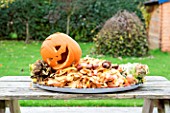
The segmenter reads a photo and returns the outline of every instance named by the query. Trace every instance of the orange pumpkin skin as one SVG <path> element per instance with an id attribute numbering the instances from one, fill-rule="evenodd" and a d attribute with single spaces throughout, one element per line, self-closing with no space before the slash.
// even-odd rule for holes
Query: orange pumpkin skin
<path id="1" fill-rule="evenodd" d="M 40 52 L 43 60 L 49 64 L 53 69 L 58 70 L 56 69 L 61 69 L 72 65 L 73 64 L 77 65 L 81 57 L 82 53 L 81 49 L 77 42 L 67 35 L 63 33 L 55 33 L 46 38 L 46 39 L 42 44 Z"/>

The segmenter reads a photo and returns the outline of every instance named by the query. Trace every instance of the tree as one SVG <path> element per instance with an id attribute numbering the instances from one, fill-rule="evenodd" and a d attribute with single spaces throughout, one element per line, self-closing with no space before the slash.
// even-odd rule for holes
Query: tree
<path id="1" fill-rule="evenodd" d="M 34 2 L 31 0 L 16 0 L 12 2 L 5 5 L 9 5 L 6 7 L 4 7 L 0 9 L 0 12 L 2 12 L 2 16 L 1 14 L 0 18 L 3 19 L 4 23 L 7 23 L 7 26 L 5 26 L 7 29 L 9 33 L 14 32 L 19 34 L 19 37 L 25 37 L 25 43 L 28 43 L 30 39 L 33 36 L 30 34 L 33 34 L 36 27 L 35 25 L 39 22 L 43 21 L 45 14 L 41 14 L 44 13 L 46 9 L 44 4 L 46 4 L 45 0 L 41 1 L 37 0 L 34 0 Z M 2 18 L 7 18 L 5 17 L 9 17 L 5 20 Z"/>
<path id="2" fill-rule="evenodd" d="M 78 9 L 77 4 L 78 0 L 55 0 L 51 3 L 53 4 L 57 4 L 56 7 L 49 11 L 49 14 L 45 17 L 49 19 L 50 23 L 55 24 L 57 21 L 61 16 L 61 15 L 66 14 L 67 17 L 66 22 L 66 34 L 70 35 L 69 34 L 70 30 L 70 20 L 72 15 L 74 14 L 75 10 L 76 10 Z"/>

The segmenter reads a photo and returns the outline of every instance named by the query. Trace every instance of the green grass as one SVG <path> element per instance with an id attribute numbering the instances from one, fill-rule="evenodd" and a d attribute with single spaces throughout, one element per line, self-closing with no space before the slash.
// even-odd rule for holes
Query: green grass
<path id="1" fill-rule="evenodd" d="M 29 64 L 31 64 L 35 62 L 36 60 L 41 59 L 40 50 L 40 49 L 42 42 L 33 42 L 30 44 L 26 44 L 22 41 L 0 41 L 0 76 L 13 76 L 19 75 L 23 76 L 30 75 L 29 68 Z M 80 45 L 84 53 L 83 56 L 85 56 L 85 54 L 89 52 L 90 48 L 93 44 L 91 43 L 80 43 Z"/>
<path id="2" fill-rule="evenodd" d="M 22 107 L 23 106 L 72 106 L 70 107 L 77 106 L 91 106 L 89 107 L 96 106 L 105 106 L 109 107 L 114 106 L 120 106 L 118 107 L 125 106 L 142 106 L 143 104 L 143 100 L 139 99 L 124 99 L 120 100 L 47 100 L 49 101 L 41 100 L 21 100 L 20 102 Z"/>
<path id="3" fill-rule="evenodd" d="M 0 76 L 4 76 L 15 75 L 13 76 L 19 75 L 23 76 L 28 75 L 30 75 L 29 68 L 29 64 L 34 63 L 37 59 L 41 59 L 40 51 L 41 43 L 43 42 L 33 42 L 30 44 L 26 44 L 23 42 L 19 41 L 0 41 Z M 129 57 L 131 58 L 113 58 L 110 56 L 109 55 L 105 56 L 95 56 L 93 57 L 98 57 L 102 59 L 106 59 L 110 61 L 112 61 L 112 63 L 119 63 L 117 64 L 132 62 L 130 63 L 137 62 L 149 65 L 150 70 L 150 74 L 148 75 L 156 75 L 163 76 L 170 80 L 170 53 L 164 53 L 159 50 L 153 50 L 151 51 L 150 52 L 150 56 L 141 58 Z M 92 49 L 93 45 L 93 43 L 79 43 L 83 52 L 82 58 L 83 57 L 90 54 L 90 50 Z"/>
<path id="4" fill-rule="evenodd" d="M 29 68 L 29 64 L 34 63 L 37 59 L 41 59 L 40 51 L 41 43 L 43 42 L 33 42 L 30 44 L 25 44 L 24 42 L 20 41 L 0 41 L 0 76 L 17 76 L 15 75 L 22 76 L 26 76 L 30 75 Z M 153 50 L 151 51 L 150 52 L 150 56 L 146 57 L 138 58 L 133 57 L 123 58 L 113 58 L 109 55 L 105 56 L 100 55 L 98 56 L 92 56 L 99 58 L 108 60 L 112 62 L 113 63 L 119 64 L 131 62 L 131 63 L 136 62 L 137 62 L 149 65 L 150 72 L 149 76 L 156 75 L 163 76 L 170 80 L 170 53 L 164 53 L 159 50 Z M 143 102 L 143 100 L 137 99 L 126 100 L 122 99 L 124 100 L 47 100 L 49 101 L 43 100 L 24 100 L 20 101 L 21 105 L 24 106 L 142 106 Z M 90 50 L 92 49 L 93 45 L 93 43 L 79 43 L 83 52 L 82 58 L 83 57 L 90 54 Z"/>

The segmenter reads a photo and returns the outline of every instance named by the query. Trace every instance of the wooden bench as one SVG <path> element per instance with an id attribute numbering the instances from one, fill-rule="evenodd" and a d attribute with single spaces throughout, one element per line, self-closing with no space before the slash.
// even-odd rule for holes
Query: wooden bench
<path id="1" fill-rule="evenodd" d="M 5 113 L 5 109 L 8 105 L 11 113 L 21 113 L 20 108 L 20 106 L 18 100 L 28 100 L 33 99 L 37 100 L 44 99 L 126 99 L 124 98 L 129 99 L 140 98 L 144 99 L 144 103 L 142 111 L 142 113 L 151 113 L 153 112 L 153 108 L 155 105 L 158 109 L 158 113 L 170 113 L 170 80 L 169 82 L 166 78 L 159 76 L 147 76 L 146 78 L 146 82 L 141 86 L 137 89 L 130 91 L 116 93 L 104 94 L 71 94 L 52 92 L 48 91 L 37 88 L 34 88 L 30 87 L 31 80 L 29 76 L 5 76 L 0 78 L 0 113 Z"/>

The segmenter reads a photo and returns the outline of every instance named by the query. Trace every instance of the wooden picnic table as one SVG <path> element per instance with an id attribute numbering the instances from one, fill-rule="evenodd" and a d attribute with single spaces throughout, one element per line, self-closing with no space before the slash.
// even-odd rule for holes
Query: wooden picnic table
<path id="1" fill-rule="evenodd" d="M 143 106 L 142 113 L 152 113 L 154 108 L 152 107 L 157 106 L 158 110 L 158 113 L 170 113 L 170 80 L 169 82 L 166 78 L 159 76 L 147 76 L 146 78 L 146 82 L 141 86 L 137 89 L 129 91 L 113 93 L 105 94 L 71 94 L 55 92 L 48 91 L 38 88 L 34 88 L 30 86 L 31 82 L 31 80 L 29 76 L 5 76 L 0 78 L 0 113 L 5 113 L 5 109 L 8 105 L 11 113 L 21 113 L 20 108 L 20 106 L 18 100 L 29 100 L 54 99 L 105 99 L 131 99 L 140 98 L 144 99 L 144 104 Z"/>

